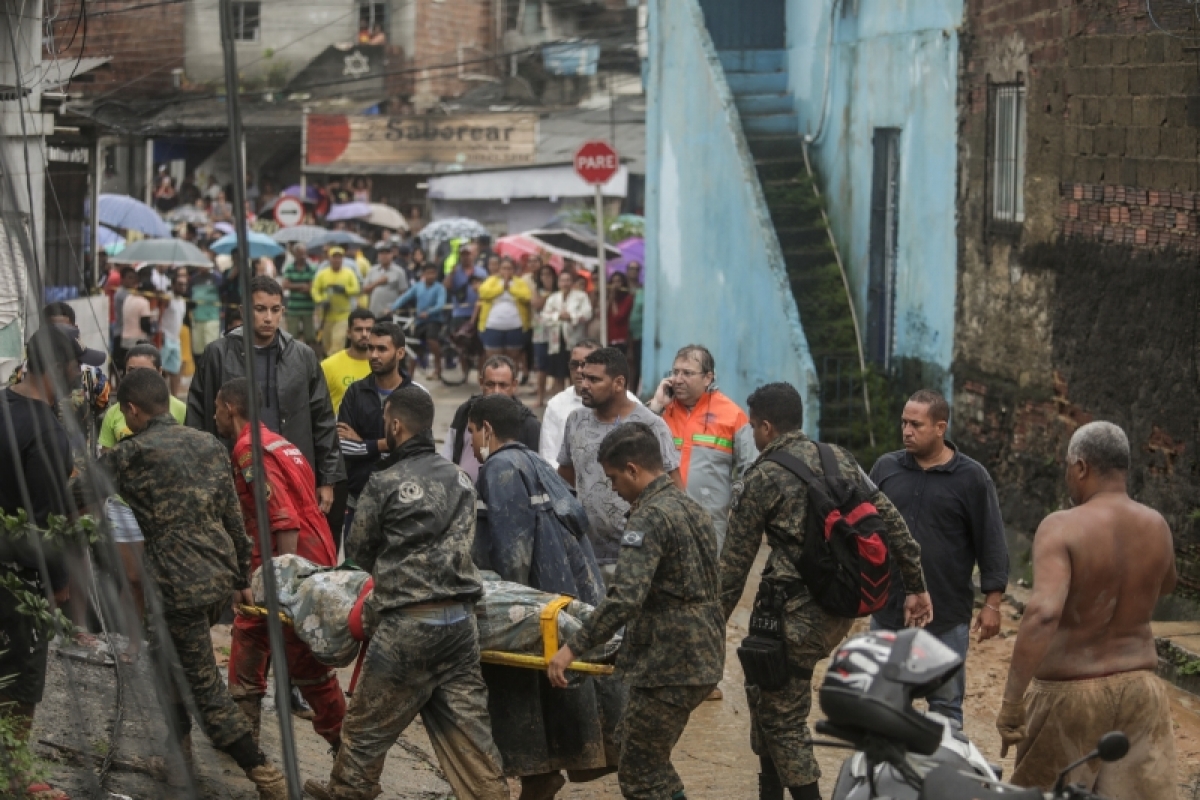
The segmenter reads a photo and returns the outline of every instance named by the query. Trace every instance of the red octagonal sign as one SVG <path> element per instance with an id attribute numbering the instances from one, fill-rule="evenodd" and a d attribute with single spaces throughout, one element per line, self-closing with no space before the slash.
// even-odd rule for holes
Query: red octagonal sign
<path id="1" fill-rule="evenodd" d="M 607 142 L 596 140 L 587 142 L 576 152 L 574 159 L 575 172 L 588 184 L 597 185 L 605 184 L 615 176 L 620 167 L 618 154 Z"/>

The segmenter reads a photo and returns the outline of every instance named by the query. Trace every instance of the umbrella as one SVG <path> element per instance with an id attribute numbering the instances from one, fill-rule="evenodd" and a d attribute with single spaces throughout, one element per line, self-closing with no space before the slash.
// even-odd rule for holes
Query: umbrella
<path id="1" fill-rule="evenodd" d="M 120 254 L 110 258 L 110 262 L 123 264 L 146 263 L 205 268 L 212 268 L 212 261 L 204 252 L 189 242 L 179 239 L 148 239 L 129 244 Z"/>
<path id="2" fill-rule="evenodd" d="M 393 230 L 409 230 L 409 225 L 401 213 L 396 209 L 383 204 L 370 203 L 370 213 L 365 220 L 368 224 Z"/>
<path id="3" fill-rule="evenodd" d="M 341 204 L 333 204 L 324 218 L 329 222 L 355 219 L 364 219 L 370 216 L 372 212 L 372 208 L 370 204 L 361 202 L 352 202 Z"/>
<path id="4" fill-rule="evenodd" d="M 287 228 L 282 228 L 271 235 L 274 240 L 281 243 L 292 243 L 299 242 L 308 244 L 314 239 L 329 233 L 327 229 L 312 225 L 300 225 Z"/>
<path id="5" fill-rule="evenodd" d="M 150 237 L 161 238 L 170 238 L 172 234 L 171 228 L 152 207 L 131 197 L 123 195 L 101 194 L 99 198 L 99 212 L 98 217 L 101 224 L 114 228 L 138 230 Z"/>
<path id="6" fill-rule="evenodd" d="M 184 205 L 171 210 L 166 217 L 167 221 L 173 223 L 189 223 L 195 225 L 203 225 L 209 223 L 209 217 L 206 211 L 191 205 Z"/>
<path id="7" fill-rule="evenodd" d="M 421 231 L 420 235 L 426 252 L 432 255 L 441 243 L 455 239 L 472 239 L 482 236 L 490 236 L 490 232 L 482 225 L 474 220 L 463 217 L 452 217 L 431 222 Z"/>
<path id="8" fill-rule="evenodd" d="M 493 250 L 500 255 L 520 260 L 536 254 L 542 256 L 543 260 L 560 270 L 563 266 L 563 260 L 560 255 L 549 253 L 538 243 L 523 235 L 513 235 L 497 239 Z"/>
<path id="9" fill-rule="evenodd" d="M 525 236 L 549 252 L 580 262 L 592 268 L 597 267 L 597 243 L 594 232 L 583 226 L 568 224 L 557 228 L 527 232 Z M 606 243 L 606 261 L 619 258 L 624 254 L 615 247 Z"/>
<path id="10" fill-rule="evenodd" d="M 214 223 L 213 225 L 213 229 L 227 235 L 232 234 L 235 232 L 234 226 L 228 222 L 223 221 Z"/>
<path id="11" fill-rule="evenodd" d="M 255 259 L 264 257 L 272 258 L 283 253 L 285 249 L 268 235 L 255 232 L 249 232 L 249 242 L 250 258 Z M 221 254 L 232 254 L 237 249 L 238 239 L 234 233 L 223 237 L 212 244 L 210 248 L 213 252 Z"/>
<path id="12" fill-rule="evenodd" d="M 344 246 L 348 245 L 367 246 L 369 243 L 367 239 L 352 232 L 343 230 L 326 231 L 321 235 L 312 239 L 307 243 L 311 247 L 324 247 L 332 245 L 340 245 Z"/>
<path id="13" fill-rule="evenodd" d="M 645 240 L 639 236 L 626 240 L 616 245 L 622 254 L 620 258 L 608 261 L 607 267 L 609 276 L 616 272 L 625 272 L 629 264 L 635 261 L 644 266 L 645 252 Z"/>
<path id="14" fill-rule="evenodd" d="M 292 185 L 283 190 L 282 195 L 296 198 L 306 202 L 315 204 L 319 198 L 319 194 L 315 185 L 308 185 L 303 192 L 299 185 Z"/>

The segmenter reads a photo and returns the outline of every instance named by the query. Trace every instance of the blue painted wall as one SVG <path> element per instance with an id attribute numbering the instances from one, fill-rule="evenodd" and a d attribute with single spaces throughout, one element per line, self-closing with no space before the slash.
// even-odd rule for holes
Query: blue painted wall
<path id="1" fill-rule="evenodd" d="M 816 134 L 823 102 L 827 102 L 823 131 L 812 149 L 836 238 L 848 266 L 858 314 L 866 329 L 874 129 L 888 127 L 901 129 L 897 278 L 893 358 L 914 358 L 945 371 L 943 390 L 949 395 L 956 294 L 956 207 L 958 27 L 963 17 L 963 0 L 839 0 L 795 0 L 787 0 L 789 77 L 803 133 Z M 843 13 L 841 3 L 852 3 L 851 13 Z"/>
<path id="2" fill-rule="evenodd" d="M 647 273 L 643 385 L 651 388 L 670 369 L 675 351 L 687 343 L 701 342 L 714 351 L 720 388 L 739 404 L 762 383 L 784 380 L 798 387 L 805 401 L 805 428 L 816 436 L 819 424 L 815 371 L 786 276 L 782 255 L 725 78 L 696 0 L 652 0 L 649 26 L 650 40 L 647 122 Z"/>

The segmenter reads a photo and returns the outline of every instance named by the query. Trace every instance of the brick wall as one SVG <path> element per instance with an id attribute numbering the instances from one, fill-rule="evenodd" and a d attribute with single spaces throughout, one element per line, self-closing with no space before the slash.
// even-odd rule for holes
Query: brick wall
<path id="1" fill-rule="evenodd" d="M 417 34 L 412 58 L 414 93 L 444 98 L 457 96 L 478 85 L 481 81 L 460 79 L 458 68 L 442 66 L 466 62 L 461 70 L 464 74 L 495 76 L 501 75 L 507 64 L 494 60 L 480 61 L 495 55 L 499 47 L 496 39 L 495 0 L 444 0 L 438 2 L 418 1 L 415 18 Z"/>
<path id="2" fill-rule="evenodd" d="M 125 97 L 167 94 L 173 91 L 172 69 L 184 67 L 184 4 L 180 2 L 165 2 L 148 7 L 144 0 L 104 0 L 87 3 L 87 26 L 85 39 L 83 28 L 76 25 L 79 14 L 80 0 L 63 0 L 58 6 L 58 17 L 52 26 L 58 56 L 45 50 L 44 57 L 75 58 L 82 54 L 88 57 L 112 57 L 110 63 L 74 80 L 70 90 L 90 96 L 125 88 Z"/>
<path id="3" fill-rule="evenodd" d="M 1129 433 L 1135 461 L 1130 487 L 1138 498 L 1165 513 L 1175 532 L 1184 591 L 1200 598 L 1200 527 L 1192 517 L 1200 502 L 1200 377 L 1196 330 L 1200 329 L 1200 136 L 1200 52 L 1154 28 L 1142 0 L 967 0 L 960 57 L 959 285 L 954 358 L 956 442 L 987 465 L 997 481 L 1007 522 L 1026 533 L 1066 499 L 1061 466 L 1067 441 L 1078 426 L 1094 418 L 1115 421 Z M 1025 222 L 1018 226 L 988 225 L 989 149 L 989 84 L 1020 82 L 1026 86 Z"/>

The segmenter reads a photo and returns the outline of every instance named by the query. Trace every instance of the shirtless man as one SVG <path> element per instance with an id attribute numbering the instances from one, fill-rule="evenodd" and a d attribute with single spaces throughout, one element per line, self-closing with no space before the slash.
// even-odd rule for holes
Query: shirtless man
<path id="1" fill-rule="evenodd" d="M 1157 656 L 1149 622 L 1157 599 L 1173 591 L 1177 579 L 1172 535 L 1162 515 L 1128 497 L 1126 483 L 1130 460 L 1129 440 L 1120 428 L 1108 422 L 1094 422 L 1077 429 L 1068 446 L 1066 480 L 1074 508 L 1049 515 L 1040 525 L 1033 544 L 1034 593 L 1026 608 L 1016 642 L 997 726 L 1003 742 L 1002 757 L 1011 745 L 1018 746 L 1013 782 L 1021 786 L 1049 788 L 1059 770 L 1091 750 L 1106 731 L 1122 730 L 1133 745 L 1126 758 L 1113 764 L 1091 763 L 1075 770 L 1069 778 L 1112 800 L 1175 798 L 1176 759 L 1169 699 L 1164 685 L 1155 675 Z"/>

